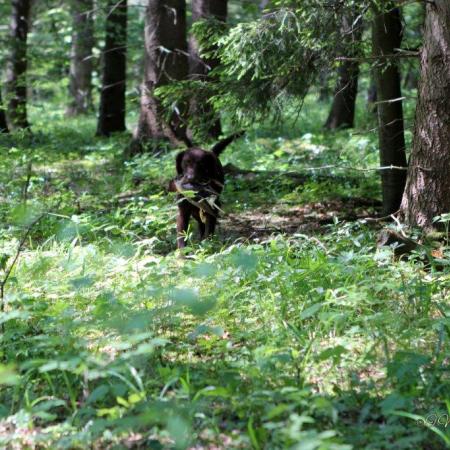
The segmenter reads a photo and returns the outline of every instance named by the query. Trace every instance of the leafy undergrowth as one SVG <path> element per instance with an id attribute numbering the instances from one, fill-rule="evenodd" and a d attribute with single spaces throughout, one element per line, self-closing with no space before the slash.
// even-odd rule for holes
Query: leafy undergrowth
<path id="1" fill-rule="evenodd" d="M 441 249 L 439 265 L 426 265 L 420 254 L 396 261 L 391 248 L 376 248 L 376 228 L 363 218 L 377 214 L 377 172 L 354 170 L 376 166 L 376 148 L 369 138 L 340 132 L 330 136 L 317 131 L 288 139 L 273 138 L 270 132 L 253 132 L 226 152 L 224 163 L 230 165 L 224 197 L 225 213 L 217 238 L 199 245 L 193 232 L 185 259 L 174 250 L 176 205 L 165 191 L 165 184 L 172 175 L 174 152 L 122 162 L 120 158 L 128 136 L 117 136 L 110 140 L 92 138 L 95 124 L 88 118 L 71 127 L 56 118 L 39 133 L 1 137 L 1 258 L 2 278 L 11 266 L 21 239 L 30 230 L 5 288 L 0 355 L 0 446 L 8 448 L 78 448 L 305 449 L 440 449 L 450 442 L 447 426 L 450 389 L 448 371 L 450 256 L 448 249 Z"/>

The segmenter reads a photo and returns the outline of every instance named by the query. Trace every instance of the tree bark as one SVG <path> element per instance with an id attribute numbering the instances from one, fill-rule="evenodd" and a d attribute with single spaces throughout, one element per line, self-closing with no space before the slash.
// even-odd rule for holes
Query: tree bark
<path id="1" fill-rule="evenodd" d="M 126 109 L 125 99 L 126 83 L 126 66 L 127 22 L 127 0 L 109 0 L 107 8 L 106 28 L 105 45 L 103 55 L 103 66 L 102 87 L 100 99 L 99 115 L 97 129 L 97 135 L 109 136 L 113 132 L 126 131 L 125 117 Z"/>
<path id="2" fill-rule="evenodd" d="M 380 162 L 382 167 L 391 166 L 402 167 L 406 169 L 397 169 L 381 170 L 381 175 L 384 215 L 396 213 L 399 209 L 406 181 L 406 170 L 407 163 L 406 159 L 403 116 L 403 111 L 401 97 L 401 81 L 398 61 L 392 58 L 388 63 L 382 55 L 394 54 L 401 44 L 403 34 L 400 11 L 389 4 L 390 10 L 382 12 L 376 11 L 372 32 L 373 55 L 379 57 L 374 71 L 376 83 L 378 104 L 377 105 L 379 134 Z"/>
<path id="3" fill-rule="evenodd" d="M 318 85 L 319 83 L 318 93 L 319 101 L 323 103 L 328 102 L 328 101 L 330 97 L 330 92 L 331 90 L 329 86 L 329 72 L 323 70 L 319 72 L 318 77 Z"/>
<path id="4" fill-rule="evenodd" d="M 261 0 L 259 3 L 259 7 L 260 11 L 264 11 L 264 10 L 268 5 L 270 0 Z"/>
<path id="5" fill-rule="evenodd" d="M 191 79 L 198 80 L 208 80 L 208 73 L 220 63 L 217 59 L 205 59 L 200 56 L 201 52 L 198 40 L 191 34 L 189 41 L 189 74 Z M 213 18 L 225 22 L 227 18 L 227 0 L 192 0 L 192 16 L 193 22 Z M 211 106 L 207 104 L 201 104 L 194 98 L 190 104 L 190 115 L 199 115 L 202 117 L 215 116 Z M 213 120 L 208 131 L 209 137 L 216 139 L 221 135 L 221 126 L 220 119 Z"/>
<path id="6" fill-rule="evenodd" d="M 359 65 L 358 61 L 345 60 L 341 62 L 338 71 L 338 77 L 332 106 L 329 115 L 325 124 L 325 128 L 330 129 L 345 129 L 354 127 L 355 107 L 358 88 Z M 354 24 L 355 17 L 351 16 L 344 16 L 342 26 L 342 34 L 344 42 L 344 48 L 347 54 L 344 56 L 351 57 L 357 55 L 357 49 L 351 47 L 357 47 L 361 40 L 362 36 L 362 27 L 360 23 Z"/>
<path id="7" fill-rule="evenodd" d="M 149 0 L 146 15 L 145 38 L 145 54 L 144 81 L 141 88 L 141 103 L 140 116 L 133 143 L 131 153 L 139 152 L 143 150 L 142 144 L 149 139 L 158 140 L 164 140 L 168 139 L 172 142 L 177 138 L 182 138 L 187 134 L 183 118 L 184 111 L 174 111 L 170 119 L 167 119 L 159 101 L 154 94 L 155 89 L 168 84 L 173 81 L 186 79 L 188 74 L 188 66 L 186 32 L 186 7 L 185 0 Z"/>
<path id="8" fill-rule="evenodd" d="M 27 41 L 30 22 L 30 13 L 32 0 L 12 0 L 12 12 L 10 28 L 11 42 L 11 52 L 7 67 L 6 78 L 7 94 L 8 102 L 7 113 L 11 128 L 15 129 L 29 127 L 27 116 L 27 84 L 26 80 L 28 60 L 27 59 Z"/>
<path id="9" fill-rule="evenodd" d="M 413 67 L 410 67 L 406 74 L 404 81 L 404 87 L 407 89 L 411 89 L 409 90 L 416 89 L 418 86 L 418 75 L 416 71 L 415 71 Z"/>
<path id="10" fill-rule="evenodd" d="M 377 104 L 376 106 L 377 98 L 377 88 L 374 75 L 371 75 L 367 92 L 367 110 L 374 115 L 377 114 Z"/>
<path id="11" fill-rule="evenodd" d="M 92 106 L 92 73 L 93 69 L 92 52 L 94 41 L 94 30 L 93 13 L 94 5 L 93 0 L 71 0 L 72 18 L 73 27 L 72 36 L 71 59 L 69 79 L 69 88 L 70 102 L 65 113 L 69 116 L 74 116 L 88 113 Z"/>
<path id="12" fill-rule="evenodd" d="M 2 100 L 1 93 L 0 91 L 0 133 L 8 133 L 9 131 L 8 124 L 7 126 L 6 116 Z"/>
<path id="13" fill-rule="evenodd" d="M 426 230 L 430 230 L 437 226 L 433 222 L 433 218 L 444 213 L 450 212 L 450 59 L 450 3 L 446 0 L 435 0 L 432 4 L 428 3 L 426 7 L 426 18 L 424 38 L 424 43 L 421 53 L 421 76 L 419 84 L 419 93 L 416 111 L 415 126 L 413 146 L 408 173 L 408 177 L 402 204 L 402 213 L 408 225 L 420 227 Z"/>
<path id="14" fill-rule="evenodd" d="M 405 25 L 410 28 L 410 33 L 415 42 L 423 42 L 423 33 L 425 25 L 425 18 L 426 2 L 421 2 L 419 11 L 415 14 L 418 14 L 418 19 L 414 20 L 412 24 Z M 407 89 L 417 89 L 419 80 L 420 71 L 416 65 L 417 60 L 410 60 L 406 70 L 406 74 L 404 77 L 403 87 Z"/>

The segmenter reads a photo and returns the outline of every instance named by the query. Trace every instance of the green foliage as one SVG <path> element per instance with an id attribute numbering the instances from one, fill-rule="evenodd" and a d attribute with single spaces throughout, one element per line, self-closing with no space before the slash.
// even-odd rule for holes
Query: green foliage
<path id="1" fill-rule="evenodd" d="M 271 10 L 256 19 L 239 23 L 226 31 L 222 23 L 212 20 L 196 23 L 192 29 L 200 43 L 201 55 L 207 58 L 217 58 L 220 62 L 219 66 L 211 71 L 207 81 L 182 81 L 159 88 L 156 93 L 170 112 L 176 104 L 185 104 L 194 95 L 203 103 L 209 103 L 213 109 L 206 109 L 208 116 L 189 117 L 190 125 L 202 138 L 219 113 L 229 113 L 236 126 L 245 126 L 273 115 L 274 119 L 280 119 L 289 100 L 295 97 L 299 109 L 304 98 L 321 70 L 328 70 L 336 65 L 335 58 L 339 52 L 357 55 L 360 43 L 342 39 L 340 28 L 343 15 L 351 13 L 351 17 L 359 17 L 355 27 L 361 27 L 361 17 L 367 10 L 367 5 L 350 1 L 325 2 L 313 0 L 299 2 L 285 1 L 273 2 Z"/>
<path id="2" fill-rule="evenodd" d="M 450 250 L 448 246 L 448 214 L 435 219 L 443 225 L 447 239 L 438 249 L 427 243 L 408 258 L 395 259 L 391 248 L 375 248 L 378 223 L 358 218 L 374 215 L 379 194 L 378 147 L 373 133 L 325 132 L 322 128 L 329 105 L 319 103 L 313 89 L 305 96 L 315 71 L 329 60 L 334 43 L 324 39 L 340 14 L 343 2 L 287 1 L 271 2 L 266 16 L 257 17 L 256 2 L 232 3 L 233 20 L 230 30 L 213 23 L 199 23 L 195 29 L 207 50 L 223 58 L 223 67 L 212 74 L 212 81 L 171 85 L 160 92 L 169 109 L 188 101 L 193 92 L 221 112 L 226 131 L 237 121 L 252 122 L 245 137 L 226 151 L 221 159 L 229 168 L 223 199 L 224 218 L 217 237 L 201 244 L 189 229 L 187 257 L 181 258 L 175 248 L 176 199 L 165 191 L 167 182 L 174 174 L 174 151 L 158 147 L 158 155 L 145 154 L 124 162 L 121 156 L 130 136 L 118 134 L 109 139 L 95 138 L 95 117 L 66 120 L 64 113 L 70 22 L 65 6 L 51 0 L 41 3 L 31 37 L 31 120 L 34 131 L 0 135 L 0 284 L 12 267 L 0 304 L 0 448 L 146 448 L 365 449 L 440 449 L 449 443 L 448 412 Z M 130 8 L 129 87 L 141 80 L 142 8 Z M 357 129 L 372 129 L 374 120 L 361 97 L 357 105 Z M 417 20 L 415 5 L 407 5 L 405 17 L 409 24 Z M 100 8 L 96 33 L 100 33 L 105 12 Z M 412 115 L 415 102 L 405 101 L 406 114 Z M 279 123 L 271 122 L 268 111 L 278 113 Z M 359 86 L 366 88 L 369 80 L 364 72 Z M 18 253 L 18 244 L 29 230 L 23 249 Z M 4 25 L 7 13 L 0 15 L 0 26 Z M 427 263 L 434 251 L 439 257 Z M 201 132 L 201 118 L 194 123 Z M 130 103 L 138 97 L 130 92 Z M 128 119 L 135 122 L 135 110 Z"/>
<path id="3" fill-rule="evenodd" d="M 279 126 L 290 106 L 296 104 L 291 116 L 298 116 L 307 92 L 317 87 L 318 75 L 336 73 L 342 61 L 339 57 L 361 57 L 361 74 L 369 75 L 374 65 L 381 63 L 370 59 L 372 53 L 370 26 L 374 14 L 392 7 L 391 2 L 340 0 L 325 2 L 318 0 L 281 0 L 269 2 L 264 14 L 226 27 L 221 21 L 207 20 L 195 23 L 192 30 L 200 44 L 200 54 L 206 58 L 213 58 L 220 61 L 220 65 L 210 72 L 206 80 L 189 80 L 171 83 L 156 90 L 169 116 L 176 109 L 184 109 L 194 96 L 201 105 L 206 103 L 209 107 L 187 119 L 199 142 L 206 140 L 210 129 L 219 116 L 229 117 L 234 128 L 249 127 L 256 122 L 265 121 L 270 118 Z M 406 50 L 420 47 L 424 5 L 408 4 L 401 9 L 405 23 L 403 46 Z M 409 83 L 418 76 L 418 61 L 410 57 L 400 61 Z M 352 39 L 342 33 L 342 20 L 343 16 L 352 17 L 352 34 L 361 27 L 363 39 Z M 366 76 L 359 83 L 364 86 L 370 77 Z M 332 82 L 334 90 L 334 77 L 329 77 Z M 387 64 L 391 61 L 380 61 Z"/>
<path id="4" fill-rule="evenodd" d="M 443 401 L 450 394 L 447 377 L 448 339 L 447 309 L 448 265 L 441 272 L 424 266 L 419 254 L 408 260 L 394 261 L 391 248 L 374 248 L 376 229 L 364 223 L 339 221 L 347 198 L 378 197 L 377 173 L 350 170 L 377 166 L 377 149 L 372 136 L 350 136 L 349 132 L 325 133 L 320 128 L 327 110 L 317 107 L 316 97 L 308 96 L 299 123 L 286 121 L 286 137 L 279 138 L 280 130 L 264 123 L 224 153 L 223 161 L 256 173 L 228 175 L 223 201 L 226 214 L 219 237 L 199 245 L 190 232 L 188 259 L 180 259 L 175 250 L 175 200 L 165 193 L 166 182 L 173 174 L 174 152 L 139 156 L 122 165 L 120 158 L 128 137 L 94 138 L 95 122 L 89 118 L 67 123 L 55 108 L 50 122 L 32 110 L 38 132 L 0 136 L 2 191 L 0 280 L 16 254 L 18 243 L 35 214 L 48 213 L 33 229 L 7 284 L 0 320 L 2 328 L 0 355 L 0 445 L 5 447 L 33 445 L 45 448 L 131 447 L 156 448 L 191 448 L 196 445 L 235 448 L 395 449 L 441 448 L 448 438 L 448 430 L 439 424 L 422 427 L 417 421 L 445 408 Z M 296 229 L 286 225 L 287 234 L 270 232 L 270 223 L 292 223 L 297 212 L 306 210 Z M 322 223 L 322 206 L 339 209 L 317 230 L 300 227 L 308 223 Z M 240 242 L 267 222 L 269 231 L 258 238 Z M 231 232 L 233 214 L 250 224 Z M 364 105 L 358 105 L 358 120 L 364 121 Z M 440 261 L 450 262 L 450 254 L 445 247 Z M 297 173 L 301 178 L 289 178 L 285 173 Z"/>
<path id="5" fill-rule="evenodd" d="M 233 121 L 242 125 L 263 118 L 270 112 L 280 114 L 283 101 L 287 95 L 293 95 L 300 99 L 304 98 L 319 66 L 328 55 L 322 39 L 326 29 L 334 29 L 330 22 L 334 19 L 334 15 L 328 20 L 319 20 L 321 12 L 314 14 L 307 13 L 307 4 L 299 11 L 281 9 L 254 21 L 241 23 L 232 28 L 224 36 L 223 26 L 211 21 L 196 24 L 194 30 L 203 50 L 202 56 L 220 58 L 220 65 L 210 73 L 211 80 L 206 81 L 188 81 L 172 84 L 158 89 L 157 93 L 167 108 L 172 110 L 174 103 L 186 103 L 193 94 L 203 102 L 209 102 L 216 112 L 233 112 Z M 201 117 L 193 117 L 191 125 L 202 133 L 215 118 Z"/>

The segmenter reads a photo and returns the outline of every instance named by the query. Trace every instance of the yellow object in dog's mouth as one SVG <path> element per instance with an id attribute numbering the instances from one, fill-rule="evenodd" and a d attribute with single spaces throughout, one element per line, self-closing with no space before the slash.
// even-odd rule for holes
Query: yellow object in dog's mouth
<path id="1" fill-rule="evenodd" d="M 200 190 L 198 191 L 190 189 L 186 189 L 179 180 L 175 180 L 174 184 L 178 193 L 182 195 L 184 198 L 199 209 L 200 218 L 203 223 L 206 223 L 207 219 L 207 214 L 212 216 L 217 217 L 219 211 L 223 213 L 223 212 L 217 204 L 217 200 L 219 196 L 217 192 L 210 188 L 209 184 L 201 185 L 201 191 L 210 194 L 199 199 L 195 197 L 197 197 Z M 190 188 L 193 185 L 189 185 Z"/>

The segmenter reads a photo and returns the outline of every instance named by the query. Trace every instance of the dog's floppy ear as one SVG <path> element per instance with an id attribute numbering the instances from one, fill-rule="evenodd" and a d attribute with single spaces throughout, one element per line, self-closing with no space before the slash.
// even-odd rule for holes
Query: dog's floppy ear
<path id="1" fill-rule="evenodd" d="M 215 154 L 217 156 L 219 156 L 228 145 L 236 139 L 242 136 L 245 132 L 245 130 L 242 130 L 222 140 L 217 143 L 212 147 L 211 152 Z"/>
<path id="2" fill-rule="evenodd" d="M 185 154 L 185 151 L 183 151 L 179 153 L 178 154 L 176 157 L 176 170 L 178 175 L 182 175 L 183 174 L 182 163 L 183 158 Z"/>
<path id="3" fill-rule="evenodd" d="M 173 179 L 171 180 L 170 180 L 168 185 L 167 188 L 168 192 L 177 192 L 176 183 L 175 185 L 175 180 Z"/>

